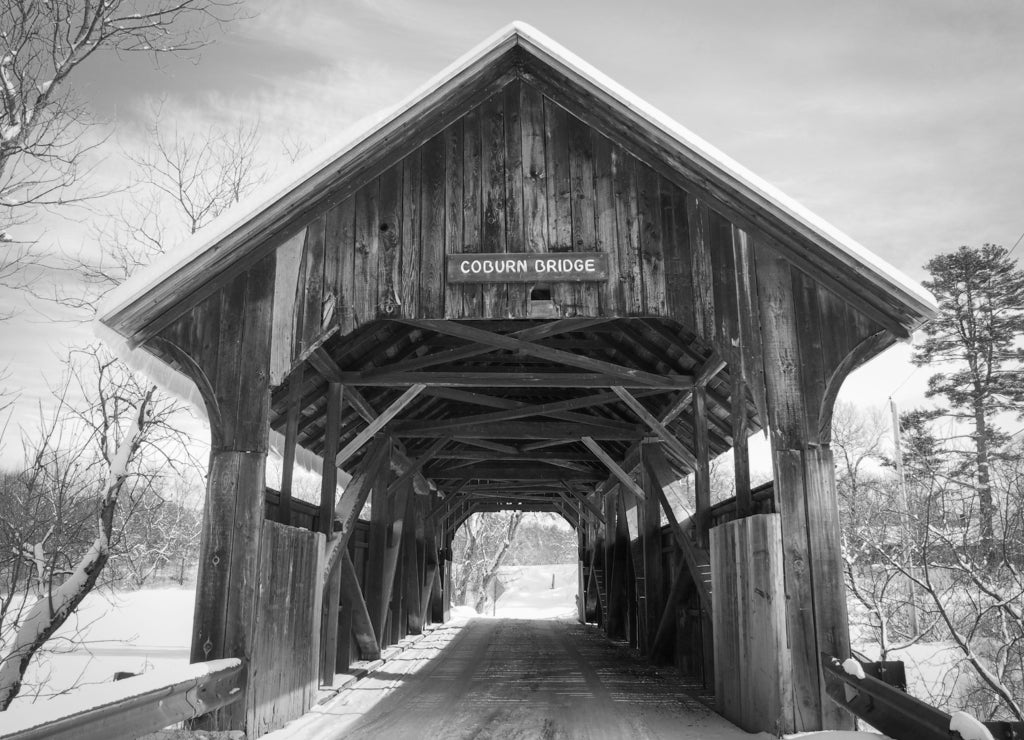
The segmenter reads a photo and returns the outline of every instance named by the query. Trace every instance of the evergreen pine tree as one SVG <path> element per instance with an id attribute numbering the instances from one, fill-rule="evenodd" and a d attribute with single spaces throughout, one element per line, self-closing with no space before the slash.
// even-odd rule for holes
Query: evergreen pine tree
<path id="1" fill-rule="evenodd" d="M 1024 353 L 1019 346 L 1024 333 L 1024 274 L 1004 248 L 989 243 L 979 248 L 963 246 L 954 252 L 937 256 L 925 265 L 932 278 L 923 284 L 933 292 L 939 303 L 939 316 L 924 329 L 925 341 L 916 349 L 913 360 L 917 365 L 948 365 L 930 377 L 927 395 L 944 397 L 949 407 L 942 411 L 970 430 L 970 455 L 965 464 L 975 482 L 981 555 L 989 562 L 995 555 L 994 533 L 995 504 L 992 493 L 990 467 L 993 456 L 1006 439 L 993 420 L 997 414 L 1010 411 L 1020 414 L 1024 408 Z"/>

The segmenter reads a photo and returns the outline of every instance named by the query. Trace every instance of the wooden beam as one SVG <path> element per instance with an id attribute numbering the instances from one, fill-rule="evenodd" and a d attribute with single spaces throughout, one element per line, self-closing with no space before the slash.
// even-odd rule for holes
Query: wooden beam
<path id="1" fill-rule="evenodd" d="M 402 609 L 404 616 L 402 627 L 410 634 L 421 634 L 423 625 L 422 618 L 421 597 L 422 575 L 420 568 L 421 539 L 417 537 L 418 501 L 423 500 L 413 495 L 408 495 L 405 522 L 402 534 L 402 551 L 400 555 L 403 563 L 402 572 Z M 418 528 L 422 531 L 422 525 Z"/>
<path id="2" fill-rule="evenodd" d="M 663 461 L 662 451 L 656 446 L 644 446 L 644 462 L 647 467 L 654 490 L 662 507 L 669 525 L 670 531 L 683 555 L 700 595 L 702 606 L 706 612 L 710 612 L 712 603 L 711 594 L 710 556 L 707 550 L 698 548 L 685 531 L 684 527 L 677 519 L 661 483 L 659 470 L 662 466 L 659 461 L 659 457 Z"/>
<path id="3" fill-rule="evenodd" d="M 425 474 L 432 479 L 485 479 L 506 481 L 563 480 L 574 480 L 598 482 L 603 479 L 603 474 L 593 470 L 582 471 L 560 468 L 545 464 L 526 465 L 520 464 L 488 464 L 475 462 L 465 467 L 451 467 L 441 464 L 426 467 Z"/>
<path id="4" fill-rule="evenodd" d="M 586 507 L 601 523 L 605 523 L 605 519 L 604 514 L 598 506 L 592 502 L 584 495 L 577 492 L 568 482 L 562 482 L 562 487 L 577 501 L 582 502 Z"/>
<path id="5" fill-rule="evenodd" d="M 394 423 L 393 432 L 396 436 L 405 437 L 444 434 L 450 435 L 460 433 L 467 428 L 486 428 L 521 419 L 534 414 L 516 414 L 512 412 L 502 412 L 498 414 L 488 414 L 476 415 L 484 418 L 478 419 L 473 416 L 454 419 L 407 419 Z M 636 424 L 591 415 L 563 412 L 554 416 L 564 423 L 603 428 L 611 432 L 618 432 L 632 435 L 636 429 Z M 540 423 L 531 421 L 530 424 Z"/>
<path id="6" fill-rule="evenodd" d="M 680 558 L 675 571 L 654 638 L 651 641 L 647 657 L 649 661 L 654 662 L 662 651 L 669 635 L 674 620 L 676 604 L 689 592 L 687 587 L 692 585 L 692 579 L 687 578 L 689 572 L 684 558 Z"/>
<path id="7" fill-rule="evenodd" d="M 369 387 L 398 387 L 420 384 L 430 387 L 486 387 L 607 388 L 616 385 L 633 388 L 685 389 L 693 386 L 691 377 L 678 375 L 654 376 L 638 380 L 602 373 L 548 372 L 521 372 L 439 371 L 433 372 L 381 373 L 369 377 L 362 373 L 342 372 L 335 378 L 340 382 L 349 385 Z"/>
<path id="8" fill-rule="evenodd" d="M 697 529 L 697 541 L 700 547 L 707 550 L 709 524 L 708 517 L 710 506 L 710 471 L 706 400 L 705 386 L 698 386 L 694 389 L 693 422 L 697 463 L 695 467 L 695 513 Z"/>
<path id="9" fill-rule="evenodd" d="M 514 446 L 499 443 L 489 440 L 470 437 L 456 437 L 454 440 L 462 444 L 473 446 L 496 453 L 502 453 L 512 455 L 519 454 L 520 450 Z"/>
<path id="10" fill-rule="evenodd" d="M 574 353 L 543 346 L 532 342 L 484 330 L 467 324 L 444 320 L 431 320 L 403 319 L 407 324 L 435 331 L 500 349 L 518 352 L 549 361 L 592 372 L 621 378 L 635 385 L 648 385 L 652 387 L 663 387 L 663 376 Z"/>
<path id="11" fill-rule="evenodd" d="M 548 448 L 560 446 L 568 444 L 573 444 L 579 441 L 577 438 L 564 438 L 560 439 L 550 439 L 519 445 L 519 449 L 525 453 L 529 453 Z"/>
<path id="12" fill-rule="evenodd" d="M 283 451 L 281 487 L 278 510 L 278 522 L 291 525 L 291 511 L 292 489 L 299 420 L 301 412 L 303 377 L 302 369 L 300 368 L 289 378 L 285 431 L 285 443 Z"/>
<path id="13" fill-rule="evenodd" d="M 724 369 L 726 365 L 725 361 L 716 353 L 712 353 L 701 366 L 694 378 L 694 386 L 706 386 L 712 378 Z M 680 395 L 674 403 L 662 414 L 661 421 L 666 426 L 676 419 L 692 402 L 692 388 Z"/>
<path id="14" fill-rule="evenodd" d="M 337 667 L 337 659 L 339 636 L 339 611 L 341 587 L 341 562 L 336 562 L 324 587 L 321 609 L 320 666 L 320 684 L 332 687 Z M 348 640 L 347 633 L 343 639 Z"/>
<path id="15" fill-rule="evenodd" d="M 399 487 L 419 473 L 427 462 L 435 458 L 437 454 L 451 439 L 450 437 L 443 437 L 438 439 L 421 455 L 407 467 L 389 487 L 388 492 L 389 496 L 393 496 Z"/>
<path id="16" fill-rule="evenodd" d="M 383 366 L 366 372 L 368 376 L 381 372 L 408 372 L 428 367 L 460 361 L 492 352 L 496 349 L 491 345 L 482 346 L 474 341 L 468 346 L 447 350 L 417 357 Z M 513 332 L 507 336 L 514 339 L 529 341 L 555 336 L 563 333 L 582 331 L 611 320 L 609 318 L 573 318 L 554 321 Z M 437 332 L 432 325 L 428 330 Z"/>
<path id="17" fill-rule="evenodd" d="M 637 506 L 638 532 L 642 544 L 643 592 L 644 597 L 643 632 L 642 649 L 650 649 L 656 633 L 664 599 L 662 588 L 661 537 L 661 522 L 658 495 L 660 487 L 645 470 L 642 476 L 646 498 Z"/>
<path id="18" fill-rule="evenodd" d="M 379 415 L 362 430 L 337 455 L 335 461 L 336 466 L 340 467 L 371 438 L 408 405 L 426 387 L 420 384 L 414 384 L 409 388 L 383 412 Z"/>
<path id="19" fill-rule="evenodd" d="M 348 484 L 339 498 L 334 514 L 334 519 L 340 521 L 340 529 L 327 543 L 324 578 L 328 577 L 334 562 L 347 545 L 368 495 L 375 482 L 386 469 L 391 445 L 390 439 L 385 437 L 377 441 L 363 461 L 361 468 Z"/>
<path id="20" fill-rule="evenodd" d="M 732 380 L 732 417 L 734 476 L 736 496 L 737 514 L 739 518 L 750 516 L 753 510 L 751 494 L 748 440 L 749 424 L 746 400 L 746 385 L 740 373 L 734 373 Z"/>
<path id="21" fill-rule="evenodd" d="M 517 448 L 513 448 L 509 451 L 495 451 L 472 449 L 458 449 L 444 450 L 434 455 L 434 459 L 438 460 L 489 461 L 542 461 L 554 463 L 560 462 L 590 462 L 593 458 L 589 452 L 578 451 L 553 451 L 547 450 L 527 451 Z"/>
<path id="22" fill-rule="evenodd" d="M 347 609 L 352 611 L 352 631 L 357 643 L 361 660 L 376 660 L 380 658 L 380 648 L 355 569 L 347 549 L 341 553 L 341 595 Z"/>
<path id="23" fill-rule="evenodd" d="M 606 404 L 617 401 L 618 397 L 615 393 L 603 392 L 568 400 L 543 404 L 531 404 L 512 401 L 508 409 L 496 412 L 436 420 L 422 421 L 410 420 L 402 423 L 402 427 L 406 429 L 457 430 L 463 426 L 469 424 L 509 421 L 534 416 L 549 416 L 566 421 L 589 423 L 608 423 L 609 420 L 587 415 L 562 413 Z M 663 391 L 637 392 L 640 397 L 663 393 Z"/>
<path id="24" fill-rule="evenodd" d="M 662 489 L 671 491 L 685 511 L 685 518 L 690 518 L 693 514 L 692 508 L 688 504 L 686 493 L 677 476 L 669 464 L 659 443 L 645 443 L 642 448 L 643 461 L 648 467 L 649 472 Z"/>
<path id="25" fill-rule="evenodd" d="M 639 425 L 624 425 L 620 428 L 610 428 L 597 424 L 576 424 L 568 422 L 545 422 L 513 421 L 509 422 L 473 425 L 464 427 L 456 439 L 462 441 L 474 438 L 486 440 L 499 439 L 562 440 L 577 440 L 584 436 L 605 440 L 635 440 L 645 436 L 647 428 Z M 450 435 L 450 431 L 402 431 L 400 427 L 396 427 L 395 433 L 404 437 L 431 438 Z"/>
<path id="26" fill-rule="evenodd" d="M 696 468 L 698 462 L 694 455 L 680 443 L 678 439 L 626 389 L 620 386 L 614 386 L 612 390 L 651 430 L 655 432 L 678 457 L 692 467 Z"/>
<path id="27" fill-rule="evenodd" d="M 608 454 L 594 439 L 588 436 L 585 436 L 580 439 L 591 451 L 609 470 L 619 481 L 623 485 L 633 493 L 639 500 L 645 500 L 645 494 L 643 490 Z"/>
<path id="28" fill-rule="evenodd" d="M 332 533 L 337 486 L 338 468 L 329 461 L 335 459 L 339 443 L 342 400 L 342 388 L 341 384 L 330 382 L 328 386 L 324 439 L 322 479 L 319 518 L 319 530 L 329 537 Z"/>
<path id="29" fill-rule="evenodd" d="M 582 515 L 579 507 L 578 502 L 575 498 L 561 490 L 556 490 L 556 492 L 559 496 L 571 509 L 574 513 L 578 521 Z"/>

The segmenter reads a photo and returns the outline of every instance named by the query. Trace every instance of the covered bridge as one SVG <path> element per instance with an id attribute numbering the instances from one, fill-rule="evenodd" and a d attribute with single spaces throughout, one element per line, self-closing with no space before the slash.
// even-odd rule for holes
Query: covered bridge
<path id="1" fill-rule="evenodd" d="M 116 291 L 98 319 L 122 341 L 124 354 L 146 353 L 188 381 L 189 392 L 206 407 L 212 444 L 192 653 L 194 660 L 242 656 L 249 672 L 245 700 L 223 710 L 209 723 L 263 733 L 309 707 L 318 681 L 330 683 L 337 668 L 446 616 L 451 538 L 470 513 L 511 508 L 558 512 L 575 526 L 580 544 L 580 616 L 658 660 L 674 662 L 714 686 L 721 712 L 748 729 L 804 730 L 849 726 L 851 719 L 824 697 L 819 652 L 847 657 L 849 643 L 830 437 L 831 410 L 839 387 L 853 369 L 918 328 L 935 311 L 932 297 L 890 266 L 535 30 L 513 23 L 273 192 L 240 207 Z M 775 485 L 751 492 L 746 440 L 758 430 L 770 430 Z M 291 470 L 301 458 L 322 460 L 323 484 L 319 507 L 291 499 Z M 735 457 L 735 498 L 714 508 L 710 503 L 709 459 L 731 448 Z M 278 439 L 285 463 L 281 491 L 266 491 L 265 464 L 270 441 Z M 370 500 L 370 521 L 357 519 Z"/>

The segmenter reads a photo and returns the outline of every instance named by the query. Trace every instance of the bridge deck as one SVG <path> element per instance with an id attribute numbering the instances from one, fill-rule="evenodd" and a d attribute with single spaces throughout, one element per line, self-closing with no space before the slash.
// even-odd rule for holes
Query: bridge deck
<path id="1" fill-rule="evenodd" d="M 299 739 L 435 737 L 454 738 L 702 738 L 706 740 L 729 740 L 750 737 L 690 695 L 670 668 L 664 676 L 644 662 L 636 660 L 593 629 L 575 623 L 539 620 L 474 619 L 465 624 L 440 628 L 374 674 L 270 737 Z"/>

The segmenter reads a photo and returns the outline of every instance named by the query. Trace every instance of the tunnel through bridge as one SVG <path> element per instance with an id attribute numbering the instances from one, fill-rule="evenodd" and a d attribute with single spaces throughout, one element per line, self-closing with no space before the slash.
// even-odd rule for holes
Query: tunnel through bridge
<path id="1" fill-rule="evenodd" d="M 335 153 L 306 165 L 117 290 L 102 309 L 99 322 L 128 359 L 144 357 L 151 372 L 202 404 L 211 423 L 211 447 L 192 659 L 244 658 L 249 678 L 244 699 L 208 718 L 210 727 L 247 728 L 255 737 L 307 709 L 349 642 L 364 656 L 446 614 L 451 534 L 470 512 L 513 507 L 559 512 L 577 528 L 582 618 L 632 642 L 653 659 L 675 661 L 714 688 L 721 712 L 748 729 L 808 730 L 852 725 L 850 717 L 825 697 L 819 654 L 847 655 L 849 642 L 829 435 L 832 403 L 848 372 L 919 327 L 935 311 L 931 296 L 882 261 L 536 31 L 516 23 L 491 38 L 391 112 L 353 132 Z M 750 490 L 747 438 L 758 429 L 770 429 L 774 485 L 758 494 Z M 709 459 L 728 448 L 735 454 L 735 500 L 716 509 L 710 505 Z M 322 500 L 313 506 L 292 497 L 292 470 L 299 463 L 322 469 Z M 272 441 L 285 458 L 281 491 L 266 493 L 266 457 Z M 680 479 L 695 491 L 683 512 Z M 358 520 L 367 499 L 371 518 Z"/>

